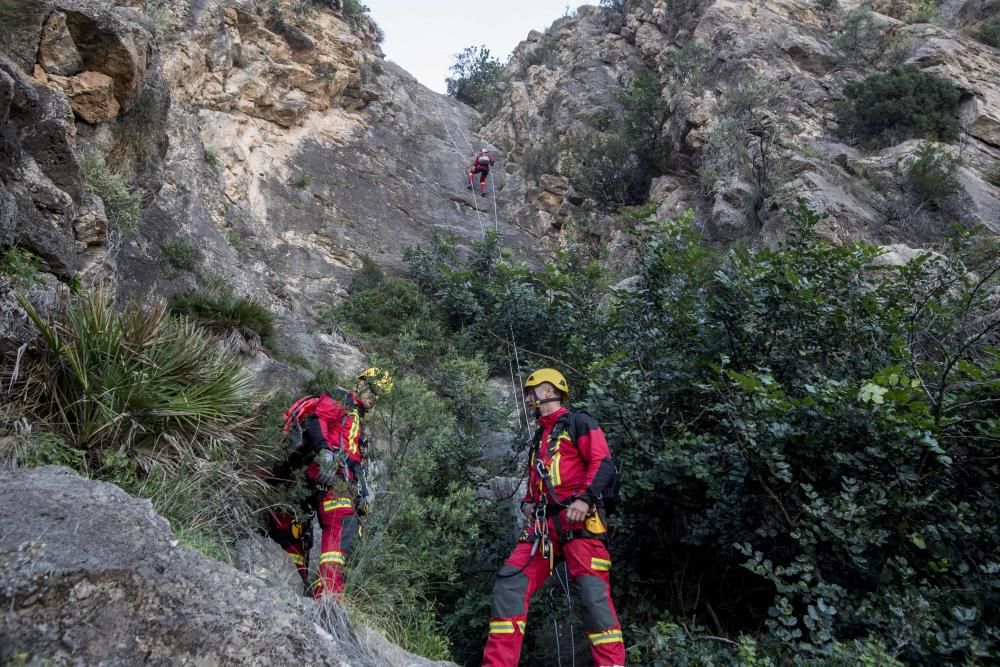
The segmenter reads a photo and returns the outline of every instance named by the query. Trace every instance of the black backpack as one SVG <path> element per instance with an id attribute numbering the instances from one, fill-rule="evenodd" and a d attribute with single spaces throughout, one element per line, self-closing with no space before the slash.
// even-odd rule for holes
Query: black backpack
<path id="1" fill-rule="evenodd" d="M 614 474 L 605 487 L 598 499 L 607 515 L 611 515 L 616 513 L 621 503 L 620 492 L 620 483 L 621 471 L 619 465 L 611 458 Z M 586 411 L 569 411 L 553 425 L 550 438 L 557 437 L 565 427 L 575 447 L 579 431 L 579 419 L 582 414 L 593 419 Z M 532 460 L 537 459 L 536 454 L 540 451 L 542 428 L 536 430 L 532 447 Z"/>

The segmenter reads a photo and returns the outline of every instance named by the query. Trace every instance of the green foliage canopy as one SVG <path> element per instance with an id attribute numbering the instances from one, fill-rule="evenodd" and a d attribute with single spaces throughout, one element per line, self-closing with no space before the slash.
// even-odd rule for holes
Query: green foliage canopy
<path id="1" fill-rule="evenodd" d="M 887 72 L 871 74 L 862 81 L 850 83 L 844 89 L 846 100 L 837 107 L 841 134 L 854 137 L 871 146 L 888 146 L 913 138 L 922 138 L 948 142 L 958 137 L 959 125 L 957 116 L 960 91 L 948 82 L 910 66 L 897 66 Z"/>
<path id="2" fill-rule="evenodd" d="M 455 75 L 446 79 L 447 94 L 483 112 L 491 113 L 499 103 L 500 95 L 500 85 L 503 79 L 504 65 L 497 59 L 492 57 L 488 48 L 484 46 L 470 46 L 455 56 L 455 61 L 449 70 Z"/>

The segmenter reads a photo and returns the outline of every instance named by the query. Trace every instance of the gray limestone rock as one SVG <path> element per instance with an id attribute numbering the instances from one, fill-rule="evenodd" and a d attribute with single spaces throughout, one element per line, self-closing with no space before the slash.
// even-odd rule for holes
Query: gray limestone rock
<path id="1" fill-rule="evenodd" d="M 390 667 L 442 665 L 402 652 L 364 630 L 359 639 L 333 603 L 326 608 L 181 546 L 164 519 L 157 515 L 148 501 L 135 499 L 111 484 L 83 480 L 65 468 L 44 468 L 0 473 L 0 605 L 4 610 L 0 662 L 20 661 L 26 664 L 145 665 L 327 665 L 333 667 Z"/>

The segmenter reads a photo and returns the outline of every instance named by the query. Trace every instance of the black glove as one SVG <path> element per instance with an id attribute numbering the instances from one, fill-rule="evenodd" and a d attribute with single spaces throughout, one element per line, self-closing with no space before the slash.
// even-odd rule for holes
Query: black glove
<path id="1" fill-rule="evenodd" d="M 370 499 L 368 494 L 365 492 L 358 495 L 355 501 L 355 511 L 358 516 L 365 516 L 368 514 L 370 503 Z"/>

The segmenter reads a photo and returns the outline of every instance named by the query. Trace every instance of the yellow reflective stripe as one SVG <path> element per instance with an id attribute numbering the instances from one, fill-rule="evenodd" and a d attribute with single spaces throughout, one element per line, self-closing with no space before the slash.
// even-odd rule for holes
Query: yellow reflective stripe
<path id="1" fill-rule="evenodd" d="M 296 565 L 304 565 L 304 556 L 297 554 L 289 554 L 293 563 Z"/>
<path id="2" fill-rule="evenodd" d="M 597 558 L 591 558 L 591 569 L 598 571 L 609 571 L 611 567 L 611 561 L 609 560 Z"/>
<path id="3" fill-rule="evenodd" d="M 331 511 L 336 509 L 351 508 L 354 506 L 350 498 L 334 498 L 323 502 L 323 511 Z"/>
<path id="4" fill-rule="evenodd" d="M 595 646 L 610 643 L 621 643 L 623 642 L 621 629 L 613 629 L 607 631 L 596 633 L 588 633 L 588 637 L 592 645 Z"/>
<path id="5" fill-rule="evenodd" d="M 490 634 L 512 634 L 515 632 L 514 625 L 511 621 L 490 621 Z"/>
<path id="6" fill-rule="evenodd" d="M 359 412 L 356 408 L 352 413 L 351 424 L 348 435 L 348 451 L 353 454 L 358 453 L 358 447 L 360 428 L 360 416 Z"/>
<path id="7" fill-rule="evenodd" d="M 322 564 L 335 563 L 343 565 L 347 561 L 344 552 L 336 551 L 331 552 L 325 552 L 321 553 L 320 562 Z"/>
<path id="8" fill-rule="evenodd" d="M 516 621 L 516 624 L 522 635 L 525 631 L 525 621 Z"/>
<path id="9" fill-rule="evenodd" d="M 552 458 L 549 466 L 549 470 L 553 486 L 557 487 L 561 485 L 561 473 L 560 469 L 561 453 L 564 443 L 568 443 L 572 444 L 572 440 L 567 431 L 563 431 L 556 440 L 556 445 L 552 454 Z"/>

